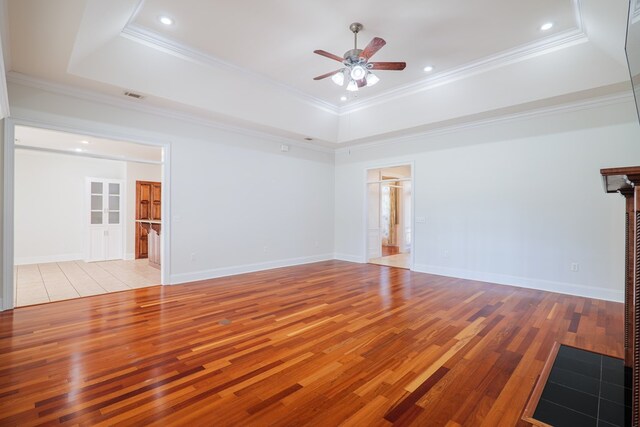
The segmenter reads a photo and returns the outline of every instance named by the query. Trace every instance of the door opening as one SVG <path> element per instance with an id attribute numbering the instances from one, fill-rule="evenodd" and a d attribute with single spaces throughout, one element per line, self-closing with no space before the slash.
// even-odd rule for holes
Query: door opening
<path id="1" fill-rule="evenodd" d="M 412 169 L 410 164 L 385 168 L 371 169 L 367 171 L 367 262 L 375 264 L 408 269 L 411 269 L 412 235 Z"/>
<path id="2" fill-rule="evenodd" d="M 166 147 L 128 142 L 16 124 L 13 130 L 15 136 L 11 145 L 13 162 L 11 177 L 13 196 L 11 228 L 13 285 L 6 307 L 24 306 L 163 284 L 166 269 L 158 270 L 165 257 L 160 249 L 165 244 L 161 237 L 160 194 L 165 177 Z M 136 260 L 134 254 L 137 222 L 135 198 L 136 183 L 141 180 L 155 182 L 158 203 L 152 205 L 155 236 L 154 266 L 147 259 Z M 41 220 L 46 209 L 46 221 Z"/>

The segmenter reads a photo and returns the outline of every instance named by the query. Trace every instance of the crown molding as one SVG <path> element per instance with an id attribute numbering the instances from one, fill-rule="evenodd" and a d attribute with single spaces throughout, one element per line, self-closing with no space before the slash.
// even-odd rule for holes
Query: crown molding
<path id="1" fill-rule="evenodd" d="M 396 137 L 391 137 L 369 142 L 357 143 L 344 147 L 330 148 L 303 142 L 290 138 L 276 136 L 268 133 L 230 125 L 188 114 L 180 111 L 137 103 L 133 101 L 123 100 L 117 97 L 53 82 L 11 71 L 6 75 L 9 83 L 30 87 L 61 95 L 68 96 L 105 105 L 177 120 L 196 125 L 256 138 L 265 139 L 273 142 L 290 144 L 304 149 L 326 153 L 344 154 L 354 151 L 363 151 L 388 145 L 414 141 L 418 139 L 442 135 L 494 125 L 498 125 L 526 119 L 576 111 L 599 108 L 633 101 L 633 94 L 627 91 L 554 106 L 538 108 L 508 115 L 462 123 Z"/>
<path id="2" fill-rule="evenodd" d="M 448 126 L 438 128 L 403 136 L 387 138 L 371 142 L 351 145 L 347 147 L 342 147 L 335 150 L 336 154 L 349 154 L 355 151 L 364 151 L 389 145 L 415 141 L 419 139 L 443 135 L 490 126 L 505 124 L 517 121 L 539 117 L 604 107 L 633 101 L 633 93 L 625 91 L 579 101 L 571 102 L 559 105 L 539 108 L 492 118 L 484 119 Z"/>
<path id="3" fill-rule="evenodd" d="M 450 70 L 435 74 L 427 79 L 407 84 L 381 93 L 361 101 L 355 102 L 341 108 L 340 115 L 345 115 L 385 103 L 391 100 L 412 95 L 430 89 L 455 82 L 482 73 L 534 57 L 589 41 L 586 35 L 580 28 L 561 33 L 556 36 L 514 48 Z"/>
<path id="4" fill-rule="evenodd" d="M 436 87 L 444 85 L 488 71 L 558 50 L 580 44 L 588 41 L 582 16 L 581 0 L 572 0 L 575 20 L 575 28 L 534 42 L 525 44 L 448 70 L 436 73 L 424 79 L 385 91 L 377 95 L 343 106 L 340 110 L 340 115 L 344 115 L 387 102 L 391 100 L 407 96 Z"/>
<path id="5" fill-rule="evenodd" d="M 196 125 L 271 141 L 280 144 L 284 143 L 309 150 L 326 153 L 333 153 L 334 149 L 310 143 L 305 143 L 292 138 L 282 137 L 265 132 L 232 125 L 186 113 L 178 110 L 148 105 L 135 101 L 125 100 L 118 97 L 54 82 L 11 71 L 7 75 L 7 82 L 15 84 L 38 89 L 57 94 L 110 106 L 176 120 Z"/>
<path id="6" fill-rule="evenodd" d="M 359 101 L 354 101 L 346 105 L 333 104 L 260 74 L 185 45 L 135 23 L 135 19 L 144 5 L 144 0 L 140 0 L 134 13 L 120 34 L 126 38 L 186 60 L 213 67 L 224 68 L 282 89 L 317 108 L 339 116 L 345 116 L 351 113 L 382 104 L 391 100 L 412 95 L 436 87 L 444 85 L 488 71 L 588 41 L 583 22 L 581 10 L 581 0 L 572 0 L 576 24 L 575 28 L 563 32 L 540 40 L 513 48 L 442 72 L 436 73 L 427 78 L 388 90 Z"/>
<path id="7" fill-rule="evenodd" d="M 221 68 L 244 75 L 246 77 L 284 90 L 291 95 L 306 103 L 324 111 L 335 115 L 339 115 L 339 107 L 330 103 L 310 95 L 283 83 L 279 82 L 259 73 L 254 72 L 248 69 L 231 63 L 163 36 L 157 33 L 139 25 L 132 23 L 124 27 L 120 35 L 131 40 L 172 55 L 176 57 L 203 65 L 216 68 Z"/>

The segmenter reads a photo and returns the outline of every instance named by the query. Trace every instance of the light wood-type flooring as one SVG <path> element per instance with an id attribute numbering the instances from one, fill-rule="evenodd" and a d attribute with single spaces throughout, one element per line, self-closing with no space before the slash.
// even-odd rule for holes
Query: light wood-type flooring
<path id="1" fill-rule="evenodd" d="M 378 426 L 401 425 L 436 426 L 521 426 L 520 416 L 554 341 L 619 357 L 623 354 L 623 304 L 411 272 L 407 270 L 366 264 L 329 261 L 181 285 L 158 286 L 21 308 L 0 314 L 0 425 L 57 425 L 326 426 Z"/>
<path id="2" fill-rule="evenodd" d="M 22 265 L 14 267 L 14 302 L 16 306 L 24 306 L 119 291 L 151 286 L 160 285 L 160 270 L 149 266 L 148 260 L 144 259 L 126 261 L 122 260 L 88 263 L 81 261 Z"/>
<path id="3" fill-rule="evenodd" d="M 411 253 L 401 253 L 392 255 L 369 259 L 369 263 L 393 267 L 408 269 L 410 268 L 411 260 Z"/>

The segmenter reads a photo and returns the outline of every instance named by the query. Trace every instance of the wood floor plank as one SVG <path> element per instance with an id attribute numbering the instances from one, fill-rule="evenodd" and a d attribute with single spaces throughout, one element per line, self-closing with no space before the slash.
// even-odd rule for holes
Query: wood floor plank
<path id="1" fill-rule="evenodd" d="M 329 261 L 180 285 L 145 288 L 21 308 L 0 314 L 0 425 L 187 425 L 366 425 L 503 426 L 523 425 L 520 416 L 553 343 L 557 341 L 622 358 L 623 304 L 418 273 L 388 267 Z M 152 280 L 142 268 L 126 272 L 123 262 L 111 262 L 100 266 L 75 263 L 18 267 L 18 281 L 38 289 L 46 280 L 65 279 L 70 286 L 89 285 L 86 292 L 97 292 L 119 273 L 140 287 Z M 112 283 L 117 289 L 123 282 Z"/>

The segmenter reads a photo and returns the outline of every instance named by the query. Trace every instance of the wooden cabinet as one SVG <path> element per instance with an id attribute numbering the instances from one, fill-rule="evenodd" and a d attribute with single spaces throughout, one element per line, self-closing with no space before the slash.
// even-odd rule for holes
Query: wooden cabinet
<path id="1" fill-rule="evenodd" d="M 141 181 L 136 181 L 136 220 L 146 220 L 161 221 L 161 194 L 162 190 L 160 182 Z M 135 259 L 146 258 L 149 256 L 149 232 L 148 228 L 143 227 L 140 223 L 136 223 L 135 250 Z"/>

